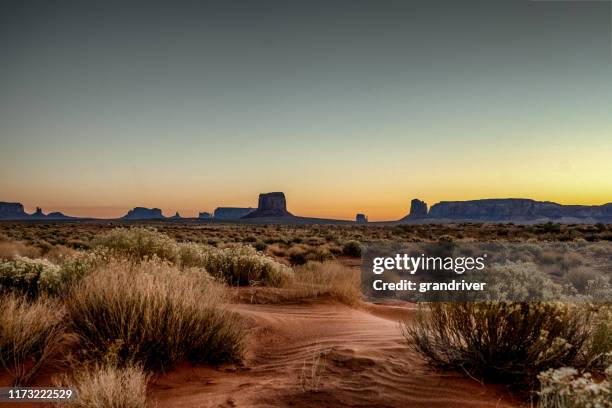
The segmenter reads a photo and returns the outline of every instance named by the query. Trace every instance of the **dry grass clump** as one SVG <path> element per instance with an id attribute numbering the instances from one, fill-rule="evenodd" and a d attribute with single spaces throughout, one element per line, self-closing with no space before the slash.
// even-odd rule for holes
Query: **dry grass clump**
<path id="1" fill-rule="evenodd" d="M 65 313 L 63 308 L 55 301 L 45 298 L 40 298 L 30 303 L 25 298 L 10 294 L 0 297 L 0 363 L 5 371 L 12 377 L 15 385 L 25 385 L 46 364 L 55 357 L 66 336 L 65 331 Z"/>
<path id="2" fill-rule="evenodd" d="M 38 248 L 26 245 L 22 242 L 9 240 L 6 236 L 4 237 L 0 236 L 0 259 L 12 259 L 17 256 L 36 257 L 40 256 L 41 252 Z"/>
<path id="3" fill-rule="evenodd" d="M 358 269 L 346 267 L 337 262 L 328 262 L 324 263 L 310 262 L 305 265 L 297 268 L 295 272 L 295 280 L 288 286 L 295 291 L 295 296 L 301 298 L 315 298 L 323 296 L 328 296 L 340 302 L 350 305 L 355 305 L 361 300 L 360 283 L 360 274 Z"/>
<path id="4" fill-rule="evenodd" d="M 123 367 L 118 367 L 112 364 L 103 364 L 85 368 L 77 372 L 62 385 L 69 387 L 74 390 L 77 398 L 62 405 L 74 408 L 144 408 L 148 406 L 146 399 L 147 383 L 150 376 L 144 372 L 140 366 L 134 365 L 127 365 Z"/>
<path id="5" fill-rule="evenodd" d="M 194 363 L 201 362 L 218 363 L 237 360 L 241 357 L 243 332 L 240 322 L 234 314 L 226 311 L 222 307 L 223 296 L 222 289 L 199 271 L 181 270 L 158 261 L 150 261 L 137 264 L 126 262 L 113 262 L 85 278 L 72 289 L 66 303 L 73 330 L 78 336 L 84 349 L 92 358 L 106 358 L 111 355 L 121 363 L 131 363 L 142 364 L 145 369 L 165 369 L 185 359 Z"/>
<path id="6" fill-rule="evenodd" d="M 459 369 L 488 380 L 513 383 L 534 384 L 538 373 L 550 368 L 572 365 L 587 342 L 590 334 L 590 316 L 578 307 L 566 304 L 552 303 L 512 303 L 506 302 L 462 303 L 430 303 L 427 314 L 421 313 L 413 323 L 406 322 L 402 324 L 403 335 L 409 342 L 410 347 L 422 353 L 435 365 L 446 368 Z"/>

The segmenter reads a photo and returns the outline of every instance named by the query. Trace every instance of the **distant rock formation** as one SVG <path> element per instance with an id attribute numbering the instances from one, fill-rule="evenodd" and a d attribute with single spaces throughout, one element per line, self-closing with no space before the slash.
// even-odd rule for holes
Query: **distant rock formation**
<path id="1" fill-rule="evenodd" d="M 511 199 L 484 199 L 480 200 L 441 202 L 432 206 L 428 214 L 429 218 L 498 221 L 519 221 L 545 219 L 555 220 L 568 219 L 603 221 L 612 220 L 612 203 L 599 206 L 563 205 L 552 202 L 544 202 L 527 199 Z"/>
<path id="2" fill-rule="evenodd" d="M 219 207 L 214 210 L 214 219 L 219 220 L 232 220 L 239 219 L 248 214 L 254 211 L 255 209 L 251 207 L 246 208 L 238 207 Z"/>
<path id="3" fill-rule="evenodd" d="M 36 209 L 35 213 L 31 215 L 31 218 L 36 219 L 42 219 L 46 218 L 46 215 L 43 213 L 41 208 L 40 207 L 36 207 Z"/>
<path id="4" fill-rule="evenodd" d="M 165 218 L 162 213 L 161 209 L 157 208 L 153 208 L 151 209 L 143 207 L 135 207 L 126 214 L 122 219 L 127 220 L 134 220 L 157 219 L 163 219 Z"/>
<path id="5" fill-rule="evenodd" d="M 208 212 L 200 212 L 198 216 L 199 219 L 211 219 L 212 217 L 212 215 Z"/>
<path id="6" fill-rule="evenodd" d="M 177 211 L 174 216 L 169 217 L 170 220 L 181 220 L 182 218 L 179 213 L 178 211 Z"/>
<path id="7" fill-rule="evenodd" d="M 427 205 L 424 201 L 417 199 L 413 199 L 411 202 L 410 212 L 409 213 L 409 217 L 414 218 L 418 218 L 427 217 L 428 213 Z"/>
<path id="8" fill-rule="evenodd" d="M 287 211 L 287 208 L 285 196 L 283 192 L 273 192 L 269 193 L 261 193 L 259 196 L 258 209 L 241 218 L 280 217 L 292 217 L 293 215 Z"/>
<path id="9" fill-rule="evenodd" d="M 31 214 L 26 213 L 22 204 L 20 203 L 14 203 L 0 202 L 0 219 L 5 220 L 60 220 L 75 219 L 75 217 L 66 216 L 60 212 L 53 212 L 47 215 L 45 215 L 40 207 L 37 207 L 35 213 Z"/>
<path id="10" fill-rule="evenodd" d="M 46 215 L 46 219 L 51 220 L 63 220 L 74 219 L 77 217 L 67 216 L 60 212 L 52 212 Z"/>
<path id="11" fill-rule="evenodd" d="M 29 214 L 25 213 L 23 205 L 20 203 L 16 203 L 0 202 L 0 219 L 21 219 L 28 218 Z"/>
<path id="12" fill-rule="evenodd" d="M 368 219 L 366 215 L 361 213 L 357 213 L 359 214 L 356 214 L 356 223 L 361 224 L 366 224 L 368 221 Z"/>

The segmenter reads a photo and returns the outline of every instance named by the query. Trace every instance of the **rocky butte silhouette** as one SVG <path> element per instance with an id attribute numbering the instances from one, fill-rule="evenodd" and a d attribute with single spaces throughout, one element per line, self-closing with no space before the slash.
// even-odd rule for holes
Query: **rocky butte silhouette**
<path id="1" fill-rule="evenodd" d="M 285 196 L 283 192 L 272 192 L 270 193 L 262 193 L 259 195 L 258 208 L 254 211 L 242 217 L 246 219 L 251 218 L 276 217 L 293 217 L 293 215 L 287 211 L 287 208 Z"/>
<path id="2" fill-rule="evenodd" d="M 368 219 L 366 215 L 362 213 L 358 213 L 357 215 L 356 213 L 356 218 L 355 222 L 359 224 L 364 224 L 368 223 Z"/>
<path id="3" fill-rule="evenodd" d="M 219 207 L 214 210 L 214 214 L 213 218 L 216 220 L 236 220 L 241 218 L 246 215 L 255 210 L 254 208 L 250 207 L 246 208 L 242 207 Z"/>
<path id="4" fill-rule="evenodd" d="M 434 204 L 427 213 L 425 202 L 418 200 L 412 200 L 410 214 L 398 221 L 402 223 L 417 222 L 446 222 L 469 221 L 492 222 L 521 222 L 528 223 L 554 221 L 552 222 L 571 223 L 577 222 L 588 223 L 603 222 L 608 223 L 612 222 L 612 203 L 601 205 L 586 206 L 582 205 L 563 205 L 552 202 L 545 202 L 519 198 L 505 198 L 501 199 L 487 199 L 463 201 L 444 201 Z"/>
<path id="5" fill-rule="evenodd" d="M 37 206 L 35 214 L 27 214 L 24 210 L 24 206 L 20 203 L 0 202 L 0 219 L 3 220 L 68 220 L 77 219 L 77 218 L 64 215 L 60 212 L 53 212 L 48 214 L 44 214 L 41 208 Z"/>
<path id="6" fill-rule="evenodd" d="M 151 209 L 143 207 L 135 207 L 126 214 L 122 219 L 127 220 L 136 220 L 159 219 L 165 219 L 160 208 L 151 208 Z"/>

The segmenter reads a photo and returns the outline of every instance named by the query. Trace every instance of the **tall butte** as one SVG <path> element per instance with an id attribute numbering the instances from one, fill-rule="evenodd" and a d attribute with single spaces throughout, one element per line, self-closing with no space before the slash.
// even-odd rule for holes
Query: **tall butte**
<path id="1" fill-rule="evenodd" d="M 287 211 L 286 199 L 283 192 L 273 192 L 269 193 L 263 193 L 259 194 L 258 209 L 244 216 L 243 218 L 279 217 L 292 217 L 293 215 Z"/>

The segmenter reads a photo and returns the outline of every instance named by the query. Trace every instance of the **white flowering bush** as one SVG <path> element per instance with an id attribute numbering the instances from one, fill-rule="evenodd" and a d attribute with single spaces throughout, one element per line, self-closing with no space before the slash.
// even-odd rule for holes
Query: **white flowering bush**
<path id="1" fill-rule="evenodd" d="M 176 262 L 179 253 L 177 242 L 167 235 L 150 228 L 138 227 L 132 228 L 117 228 L 95 238 L 93 242 L 95 247 L 108 249 L 117 255 L 126 256 L 138 260 L 149 258 L 157 257 L 161 259 Z"/>
<path id="2" fill-rule="evenodd" d="M 606 369 L 604 379 L 596 381 L 590 373 L 584 373 L 580 374 L 575 368 L 567 367 L 555 369 L 550 369 L 539 374 L 540 387 L 538 408 L 608 408 L 612 407 L 612 365 Z"/>
<path id="3" fill-rule="evenodd" d="M 211 275 L 233 285 L 247 285 L 257 282 L 272 286 L 281 286 L 294 276 L 292 269 L 257 251 L 251 246 L 237 246 L 223 249 L 192 243 L 179 243 L 168 236 L 153 229 L 139 227 L 130 229 L 120 228 L 110 231 L 93 241 L 98 248 L 105 248 L 117 256 L 123 256 L 137 261 L 156 258 L 171 262 L 184 268 L 194 267 L 203 268 Z"/>
<path id="4" fill-rule="evenodd" d="M 39 282 L 42 276 L 44 280 L 51 281 L 57 278 L 60 272 L 60 267 L 45 259 L 33 259 L 18 256 L 13 260 L 0 262 L 0 292 L 15 292 L 23 294 L 30 298 L 34 298 L 38 296 L 39 290 Z"/>
<path id="5" fill-rule="evenodd" d="M 293 276 L 293 270 L 289 267 L 278 262 L 273 259 L 258 252 L 250 246 L 239 246 L 223 249 L 211 249 L 202 253 L 201 264 L 212 276 L 222 279 L 232 285 L 247 285 L 257 281 L 271 286 L 281 286 L 289 281 Z"/>
<path id="6" fill-rule="evenodd" d="M 0 262 L 0 292 L 13 292 L 25 295 L 32 300 L 42 293 L 53 295 L 60 295 L 66 292 L 69 285 L 78 281 L 87 273 L 103 262 L 109 261 L 107 255 L 100 251 L 80 252 L 65 259 L 61 266 L 46 259 L 34 259 L 17 256 L 14 260 Z"/>

